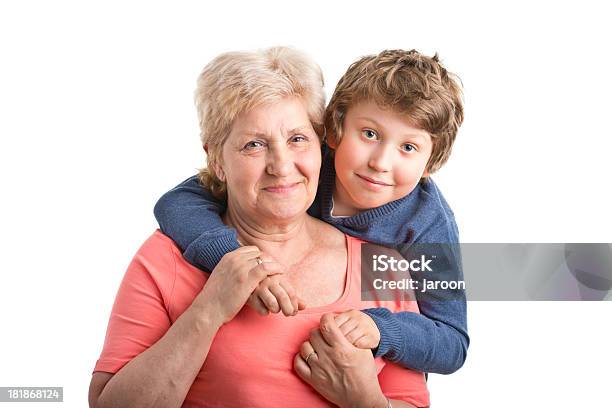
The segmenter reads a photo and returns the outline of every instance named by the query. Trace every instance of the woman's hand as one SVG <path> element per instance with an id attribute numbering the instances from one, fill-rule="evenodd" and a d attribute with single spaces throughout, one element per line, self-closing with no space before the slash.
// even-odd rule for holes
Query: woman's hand
<path id="1" fill-rule="evenodd" d="M 207 310 L 212 311 L 219 324 L 228 323 L 242 309 L 252 293 L 262 280 L 269 276 L 281 273 L 281 266 L 275 262 L 262 262 L 260 250 L 254 246 L 244 246 L 224 255 L 210 276 L 200 293 L 194 301 L 194 305 L 201 306 Z"/>
<path id="2" fill-rule="evenodd" d="M 367 349 L 361 349 L 354 346 L 346 339 L 335 320 L 330 312 L 321 318 L 320 330 L 315 328 L 311 333 L 310 339 L 302 344 L 300 351 L 294 358 L 294 368 L 300 377 L 331 402 L 341 407 L 387 407 L 387 400 L 380 388 L 377 377 L 377 371 L 371 351 Z"/>

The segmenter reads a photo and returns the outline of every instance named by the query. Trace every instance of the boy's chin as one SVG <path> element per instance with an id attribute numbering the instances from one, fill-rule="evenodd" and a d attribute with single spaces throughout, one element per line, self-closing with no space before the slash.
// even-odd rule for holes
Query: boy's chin
<path id="1" fill-rule="evenodd" d="M 375 197 L 375 195 L 369 192 L 366 196 L 361 198 L 355 207 L 360 209 L 360 211 L 365 211 L 382 206 L 394 200 L 387 197 Z"/>

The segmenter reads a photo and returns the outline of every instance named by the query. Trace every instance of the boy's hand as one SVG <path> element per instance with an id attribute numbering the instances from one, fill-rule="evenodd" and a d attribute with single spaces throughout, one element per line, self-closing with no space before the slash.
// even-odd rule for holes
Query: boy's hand
<path id="1" fill-rule="evenodd" d="M 371 317 L 361 311 L 355 310 L 348 310 L 336 316 L 335 320 L 341 331 L 350 343 L 352 343 L 355 347 L 371 349 L 378 347 L 380 340 L 380 333 L 375 323 Z"/>
<path id="2" fill-rule="evenodd" d="M 249 298 L 247 304 L 261 315 L 266 315 L 270 312 L 275 313 L 282 311 L 285 316 L 294 316 L 300 310 L 305 309 L 305 304 L 298 296 L 284 274 L 277 274 L 268 277 L 261 281 Z M 264 262 L 275 262 L 267 260 Z"/>

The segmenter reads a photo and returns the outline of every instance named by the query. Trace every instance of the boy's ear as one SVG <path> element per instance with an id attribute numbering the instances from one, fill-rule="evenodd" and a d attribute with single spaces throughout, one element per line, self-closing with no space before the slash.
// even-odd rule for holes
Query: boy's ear
<path id="1" fill-rule="evenodd" d="M 326 139 L 326 143 L 330 148 L 335 150 L 337 147 L 337 145 L 335 137 L 331 136 L 328 136 Z"/>

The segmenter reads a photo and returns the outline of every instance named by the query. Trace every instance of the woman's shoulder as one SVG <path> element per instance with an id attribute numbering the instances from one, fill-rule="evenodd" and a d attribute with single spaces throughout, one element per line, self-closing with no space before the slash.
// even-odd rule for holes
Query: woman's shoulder
<path id="1" fill-rule="evenodd" d="M 166 266 L 175 264 L 177 255 L 180 257 L 181 253 L 179 249 L 172 240 L 158 229 L 151 234 L 144 242 L 138 250 L 136 254 L 135 258 L 140 258 L 147 261 L 150 265 L 162 265 Z"/>
<path id="2" fill-rule="evenodd" d="M 151 294 L 160 294 L 167 310 L 171 312 L 183 307 L 183 300 L 187 299 L 190 303 L 195 295 L 202 287 L 206 279 L 205 274 L 192 265 L 183 257 L 179 248 L 168 236 L 157 230 L 144 242 L 132 260 L 124 277 L 124 283 L 140 291 L 146 291 Z"/>
<path id="3" fill-rule="evenodd" d="M 313 224 L 313 235 L 317 240 L 321 246 L 330 248 L 339 247 L 344 247 L 347 237 L 344 233 L 335 227 L 325 222 L 313 217 L 311 217 Z"/>
<path id="4" fill-rule="evenodd" d="M 169 299 L 176 276 L 177 266 L 177 254 L 180 258 L 180 252 L 178 248 L 171 239 L 158 230 L 146 239 L 134 256 L 129 266 L 123 281 L 136 284 L 140 287 L 156 287 L 161 293 L 165 301 Z"/>

